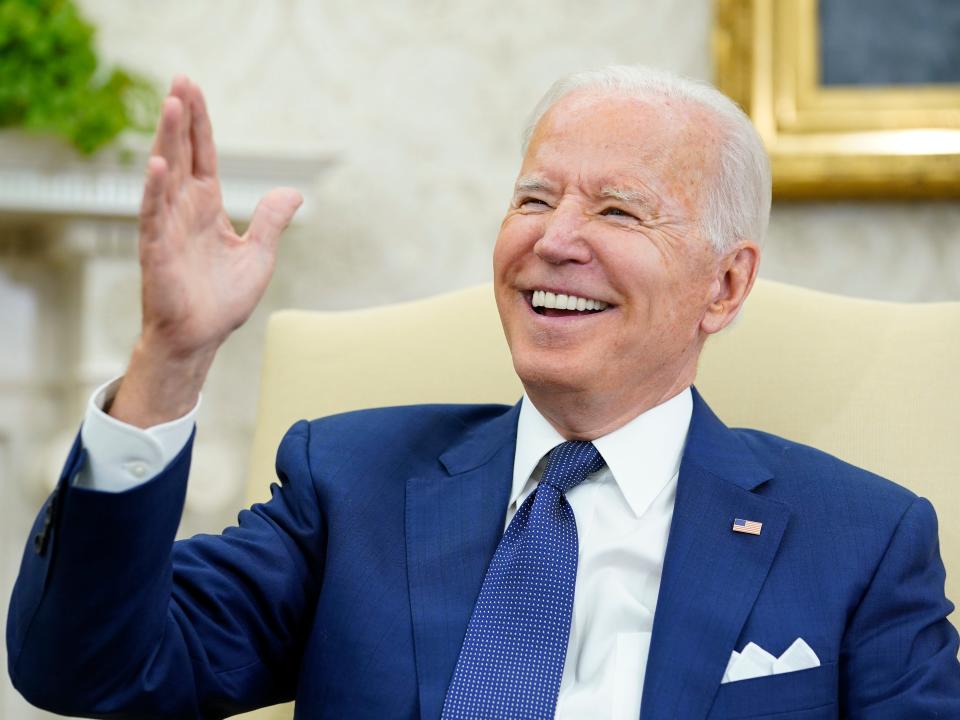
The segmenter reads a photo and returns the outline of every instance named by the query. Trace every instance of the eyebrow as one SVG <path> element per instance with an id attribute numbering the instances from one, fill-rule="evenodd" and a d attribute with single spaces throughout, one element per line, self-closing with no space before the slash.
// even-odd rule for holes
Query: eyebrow
<path id="1" fill-rule="evenodd" d="M 518 179 L 515 185 L 514 194 L 518 194 L 528 192 L 549 192 L 552 188 L 544 179 L 534 176 L 526 176 Z"/>
<path id="2" fill-rule="evenodd" d="M 599 193 L 600 197 L 615 199 L 625 203 L 648 206 L 652 204 L 648 194 L 634 189 L 629 189 L 610 186 L 604 186 Z"/>
<path id="3" fill-rule="evenodd" d="M 607 185 L 600 188 L 599 197 L 609 199 L 614 199 L 627 204 L 645 207 L 654 207 L 653 197 L 649 193 L 636 189 Z M 517 179 L 514 190 L 514 196 L 524 193 L 551 192 L 555 189 L 547 180 L 537 176 L 525 176 Z"/>

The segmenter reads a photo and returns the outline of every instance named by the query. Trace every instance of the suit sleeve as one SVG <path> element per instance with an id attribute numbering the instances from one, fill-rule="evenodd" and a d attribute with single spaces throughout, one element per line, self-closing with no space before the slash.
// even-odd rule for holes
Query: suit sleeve
<path id="1" fill-rule="evenodd" d="M 902 516 L 871 582 L 850 621 L 841 652 L 841 693 L 844 706 L 841 716 L 857 719 L 887 720 L 960 717 L 960 664 L 957 659 L 959 635 L 947 618 L 954 607 L 944 595 L 945 570 L 939 553 L 936 513 L 927 499 L 916 498 Z"/>
<path id="2" fill-rule="evenodd" d="M 33 704 L 62 714 L 118 718 L 214 718 L 292 699 L 322 572 L 325 534 L 308 462 L 309 425 L 301 421 L 290 430 L 279 447 L 277 465 L 280 484 L 272 486 L 272 500 L 240 513 L 238 524 L 218 536 L 201 536 L 174 543 L 185 494 L 192 440 L 156 478 L 122 493 L 104 493 L 70 485 L 70 480 L 85 459 L 81 446 L 76 444 L 54 495 L 46 502 L 28 543 L 11 601 L 7 629 L 9 671 L 15 687 Z"/>

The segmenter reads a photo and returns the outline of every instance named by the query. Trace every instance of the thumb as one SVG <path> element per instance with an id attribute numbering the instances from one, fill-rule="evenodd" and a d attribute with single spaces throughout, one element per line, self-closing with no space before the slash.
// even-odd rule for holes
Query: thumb
<path id="1" fill-rule="evenodd" d="M 254 212 L 246 235 L 248 240 L 266 245 L 273 251 L 281 233 L 288 225 L 296 211 L 303 202 L 303 197 L 298 191 L 292 188 L 280 187 L 270 191 L 259 202 Z"/>

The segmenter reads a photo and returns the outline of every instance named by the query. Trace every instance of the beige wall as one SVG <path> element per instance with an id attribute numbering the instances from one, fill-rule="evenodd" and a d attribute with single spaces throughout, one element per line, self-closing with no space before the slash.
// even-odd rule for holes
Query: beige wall
<path id="1" fill-rule="evenodd" d="M 338 159 L 316 191 L 314 219 L 291 229 L 283 240 L 275 278 L 258 312 L 227 344 L 213 369 L 202 408 L 194 474 L 194 503 L 184 520 L 184 533 L 219 529 L 235 517 L 254 412 L 260 348 L 266 315 L 277 307 L 346 308 L 412 298 L 488 280 L 492 245 L 519 160 L 518 134 L 526 113 L 546 86 L 561 73 L 612 63 L 649 63 L 699 78 L 709 78 L 709 0 L 460 0 L 368 0 L 166 0 L 80 0 L 79 4 L 100 29 L 100 44 L 107 59 L 126 63 L 166 83 L 176 71 L 189 73 L 206 90 L 218 141 L 225 149 L 289 154 L 311 149 L 332 150 Z M 912 300 L 960 299 L 960 203 L 777 204 L 762 274 L 798 284 L 867 297 Z M 67 316 L 45 270 L 29 260 L 0 264 L 0 303 L 37 308 L 41 329 L 6 327 L 0 341 L 18 349 L 21 365 L 34 367 L 25 343 L 37 354 L 46 348 L 43 370 L 57 375 L 56 343 L 69 334 Z M 0 491 L 8 498 L 0 591 L 5 602 L 27 521 L 43 493 L 34 486 L 55 459 L 28 460 L 16 438 L 0 447 Z M 110 326 L 117 357 L 123 357 L 137 330 L 137 270 L 131 259 L 119 260 L 97 292 L 107 293 L 110 312 L 93 321 Z M 79 421 L 76 408 L 64 409 L 52 391 L 39 406 L 40 418 L 17 426 L 39 434 L 73 429 Z M 0 717 L 34 717 L 6 686 L 0 683 Z M 21 413 L 24 405 L 7 402 L 0 412 Z"/>

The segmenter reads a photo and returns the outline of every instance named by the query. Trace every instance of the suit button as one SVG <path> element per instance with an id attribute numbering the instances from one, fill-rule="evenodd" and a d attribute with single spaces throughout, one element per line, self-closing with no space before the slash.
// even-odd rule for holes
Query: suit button
<path id="1" fill-rule="evenodd" d="M 42 555 L 45 549 L 48 535 L 47 535 L 46 527 L 34 537 L 34 549 L 37 555 Z"/>
<path id="2" fill-rule="evenodd" d="M 44 514 L 46 523 L 52 520 L 57 508 L 58 498 L 58 494 L 57 490 L 54 490 L 49 499 L 45 508 Z"/>

